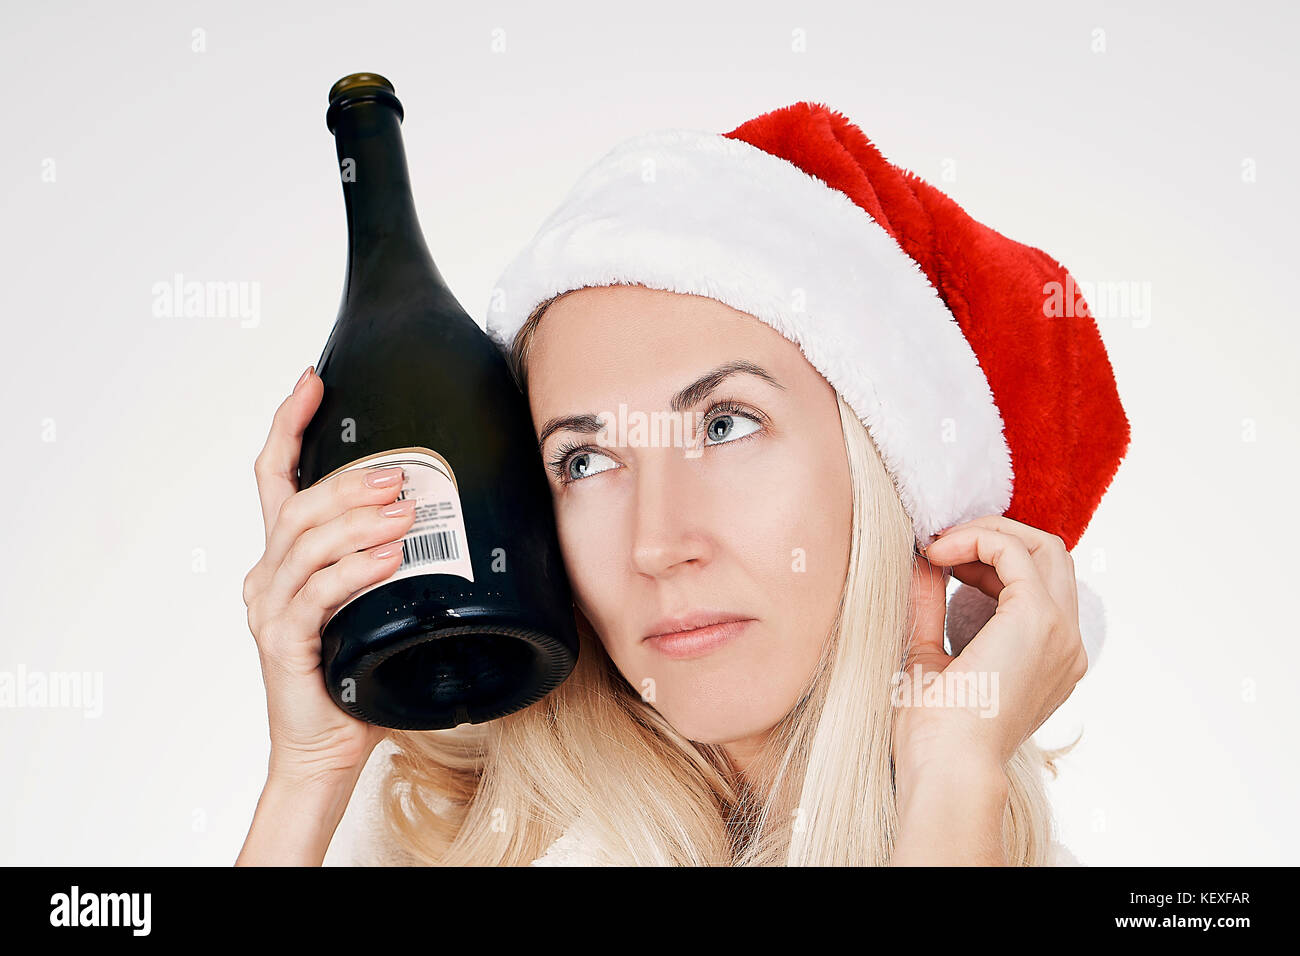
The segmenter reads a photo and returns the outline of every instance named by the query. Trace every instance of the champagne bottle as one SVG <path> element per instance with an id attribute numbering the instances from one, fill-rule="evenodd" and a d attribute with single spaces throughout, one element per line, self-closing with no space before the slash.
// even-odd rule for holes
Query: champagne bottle
<path id="1" fill-rule="evenodd" d="M 551 498 L 527 404 L 498 349 L 455 299 L 432 260 L 416 216 L 401 131 L 404 112 L 391 83 L 374 73 L 342 77 L 330 90 L 326 122 L 335 139 L 346 208 L 349 244 L 342 304 L 316 368 L 324 384 L 323 400 L 303 435 L 298 472 L 301 489 L 350 469 L 400 464 L 406 474 L 401 496 L 416 499 L 416 521 L 404 539 L 402 563 L 388 579 L 356 592 L 334 612 L 322 631 L 322 665 L 330 695 L 344 711 L 374 724 L 399 729 L 439 729 L 494 719 L 534 703 L 567 678 L 577 660 L 578 642 L 570 588 L 558 544 Z"/>

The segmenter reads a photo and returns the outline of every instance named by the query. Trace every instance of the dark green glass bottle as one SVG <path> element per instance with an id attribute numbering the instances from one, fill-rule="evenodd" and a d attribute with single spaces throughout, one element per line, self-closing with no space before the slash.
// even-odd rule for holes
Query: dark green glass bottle
<path id="1" fill-rule="evenodd" d="M 401 132 L 404 112 L 391 83 L 377 74 L 345 76 L 330 89 L 326 121 L 335 138 L 347 214 L 349 251 L 342 305 L 316 369 L 325 386 L 321 405 L 303 435 L 298 486 L 303 489 L 348 468 L 401 464 L 407 474 L 402 496 L 417 498 L 417 520 L 403 542 L 403 562 L 389 579 L 357 592 L 335 612 L 322 631 L 322 664 L 329 693 L 342 709 L 370 723 L 400 729 L 438 729 L 495 719 L 536 702 L 566 678 L 577 660 L 578 642 L 570 589 L 559 548 L 550 493 L 525 400 L 498 349 L 455 299 L 432 260 L 417 219 Z"/>

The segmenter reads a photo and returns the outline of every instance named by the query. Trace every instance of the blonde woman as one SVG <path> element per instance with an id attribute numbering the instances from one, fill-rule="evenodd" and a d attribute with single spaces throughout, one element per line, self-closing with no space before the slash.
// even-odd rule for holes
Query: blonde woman
<path id="1" fill-rule="evenodd" d="M 266 784 L 238 863 L 320 864 L 365 768 L 375 803 L 359 860 L 424 865 L 1049 865 L 1075 862 L 1056 840 L 1043 780 L 1053 761 L 1031 738 L 1096 659 L 1101 631 L 1069 558 L 1128 445 L 1128 426 L 1095 324 L 1077 297 L 1066 315 L 1052 315 L 1052 282 L 1074 287 L 1060 264 L 975 222 L 936 189 L 889 164 L 848 119 L 819 104 L 800 103 L 759 117 L 724 135 L 668 130 L 627 141 L 592 167 L 501 277 L 486 322 L 527 397 L 548 477 L 582 645 L 573 675 L 534 706 L 488 723 L 441 731 L 386 731 L 347 716 L 330 701 L 319 668 L 319 627 L 351 593 L 394 572 L 411 515 L 392 509 L 399 476 L 351 471 L 302 491 L 294 480 L 300 437 L 324 390 L 310 368 L 278 410 L 256 468 L 268 546 L 243 587 L 267 689 L 272 754 Z M 949 606 L 948 575 L 963 583 Z"/>

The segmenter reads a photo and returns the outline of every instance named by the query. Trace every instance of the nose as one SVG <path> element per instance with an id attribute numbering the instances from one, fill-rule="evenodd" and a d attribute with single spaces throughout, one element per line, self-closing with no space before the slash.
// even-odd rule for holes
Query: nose
<path id="1" fill-rule="evenodd" d="M 709 537 L 696 518 L 700 497 L 691 487 L 691 460 L 684 456 L 680 448 L 643 449 L 635 481 L 631 558 L 633 567 L 640 574 L 658 578 L 686 567 L 706 564 L 710 556 Z"/>

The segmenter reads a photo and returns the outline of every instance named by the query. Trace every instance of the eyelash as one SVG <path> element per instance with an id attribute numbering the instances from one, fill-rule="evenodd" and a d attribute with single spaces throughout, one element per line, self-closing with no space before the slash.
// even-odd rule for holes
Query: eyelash
<path id="1" fill-rule="evenodd" d="M 709 407 L 704 416 L 703 429 L 706 433 L 716 417 L 723 417 L 729 415 L 739 415 L 750 419 L 760 426 L 757 430 L 740 438 L 720 444 L 736 444 L 757 436 L 762 433 L 766 422 L 766 416 L 731 399 L 721 399 Z M 568 477 L 568 467 L 570 458 L 576 454 L 588 451 L 602 454 L 606 452 L 598 446 L 568 440 L 560 444 L 548 465 L 562 486 L 586 479 L 574 479 Z"/>

